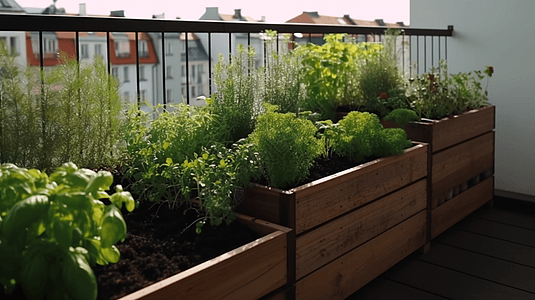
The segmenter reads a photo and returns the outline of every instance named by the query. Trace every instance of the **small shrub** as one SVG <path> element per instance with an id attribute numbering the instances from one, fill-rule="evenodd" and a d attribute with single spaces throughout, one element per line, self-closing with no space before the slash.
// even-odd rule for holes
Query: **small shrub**
<path id="1" fill-rule="evenodd" d="M 399 128 L 403 128 L 408 124 L 412 122 L 416 122 L 421 120 L 420 119 L 417 114 L 413 110 L 405 109 L 396 109 L 392 111 L 389 114 L 383 118 L 385 119 L 383 120 L 395 122 L 398 126 Z"/>
<path id="2" fill-rule="evenodd" d="M 374 148 L 373 152 L 375 156 L 380 156 L 399 155 L 404 153 L 404 150 L 412 145 L 411 141 L 407 139 L 406 133 L 403 129 L 399 128 L 384 128 L 377 133 L 376 140 L 374 143 Z"/>
<path id="3" fill-rule="evenodd" d="M 347 157 L 351 160 L 357 162 L 363 161 L 367 157 L 374 155 L 374 143 L 379 131 L 383 129 L 378 117 L 374 114 L 363 112 L 358 112 L 354 111 L 346 115 L 343 119 L 339 121 L 339 125 L 334 132 L 328 132 L 327 134 L 331 136 L 333 152 L 341 156 Z"/>
<path id="4" fill-rule="evenodd" d="M 311 121 L 304 119 L 296 118 L 294 114 L 290 113 L 283 114 L 271 111 L 269 111 L 258 117 L 256 128 L 249 138 L 250 138 L 260 156 L 261 163 L 264 169 L 266 178 L 271 186 L 281 188 L 298 182 L 308 177 L 310 168 L 315 160 L 323 151 L 323 146 L 321 141 L 315 137 L 317 129 Z"/>

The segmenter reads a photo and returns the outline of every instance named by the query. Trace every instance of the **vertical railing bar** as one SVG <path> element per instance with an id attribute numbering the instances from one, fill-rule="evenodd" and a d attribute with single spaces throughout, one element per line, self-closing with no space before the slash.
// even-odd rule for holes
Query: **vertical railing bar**
<path id="1" fill-rule="evenodd" d="M 141 106 L 141 92 L 140 87 L 139 68 L 139 53 L 138 49 L 139 41 L 139 32 L 136 31 L 135 34 L 135 45 L 136 65 L 136 80 L 137 92 L 137 96 L 138 108 L 142 107 Z"/>
<path id="2" fill-rule="evenodd" d="M 410 35 L 409 38 L 409 63 L 410 77 L 412 77 L 412 35 Z"/>
<path id="3" fill-rule="evenodd" d="M 111 83 L 111 80 L 115 80 L 114 79 L 111 74 L 111 69 L 110 48 L 110 32 L 106 30 L 106 49 L 107 67 L 107 71 L 108 91 L 108 95 L 112 96 L 111 95 L 112 91 Z M 109 97 L 109 103 L 108 107 L 110 114 L 111 114 L 112 108 L 111 97 Z M 110 116 L 108 124 L 110 132 L 111 132 L 112 128 L 112 124 L 111 115 Z M 110 149 L 110 154 L 113 155 L 112 149 Z M 108 136 L 109 139 L 112 136 Z"/>
<path id="4" fill-rule="evenodd" d="M 211 96 L 212 92 L 212 58 L 211 39 L 211 32 L 208 32 L 208 43 L 209 59 L 208 61 L 209 65 L 208 69 L 209 83 L 209 96 Z"/>
<path id="5" fill-rule="evenodd" d="M 424 35 L 424 73 L 427 72 L 427 35 Z"/>
<path id="6" fill-rule="evenodd" d="M 308 42 L 311 43 L 311 34 L 309 31 L 308 36 Z"/>
<path id="7" fill-rule="evenodd" d="M 445 60 L 447 63 L 447 38 L 445 35 Z"/>
<path id="8" fill-rule="evenodd" d="M 402 63 L 403 73 L 405 76 L 405 53 L 404 48 L 405 50 L 404 44 L 405 46 L 405 32 L 406 31 L 402 30 L 403 35 L 402 36 L 402 44 L 401 42 L 402 50 Z"/>
<path id="9" fill-rule="evenodd" d="M 276 38 L 276 52 L 278 55 L 279 51 L 279 34 L 277 31 Z"/>
<path id="10" fill-rule="evenodd" d="M 110 33 L 108 30 L 106 33 L 106 45 L 107 61 L 107 65 L 108 75 L 111 74 L 111 63 L 110 46 Z"/>
<path id="11" fill-rule="evenodd" d="M 43 150 L 44 150 L 44 146 L 46 143 L 46 130 L 45 126 L 46 122 L 46 113 L 44 109 L 44 47 L 43 34 L 42 30 L 39 30 L 39 38 L 40 60 L 40 66 L 41 92 L 40 96 L 41 112 L 41 122 L 42 136 L 43 140 L 42 142 L 43 146 Z M 46 153 L 46 151 L 42 152 Z"/>
<path id="12" fill-rule="evenodd" d="M 161 31 L 162 49 L 162 85 L 163 89 L 162 94 L 162 99 L 164 110 L 166 109 L 167 100 L 166 81 L 166 59 L 165 38 L 165 32 Z"/>
<path id="13" fill-rule="evenodd" d="M 432 67 L 434 67 L 434 36 L 431 36 L 431 59 Z"/>
<path id="14" fill-rule="evenodd" d="M 251 38 L 250 34 L 252 33 L 248 32 L 247 31 L 248 45 L 249 47 L 251 44 Z"/>
<path id="15" fill-rule="evenodd" d="M 420 72 L 419 57 L 419 35 L 416 36 L 417 40 L 417 54 L 416 52 L 417 56 L 417 73 L 419 76 Z"/>
<path id="16" fill-rule="evenodd" d="M 440 67 L 441 53 L 441 38 L 439 35 L 438 40 L 438 49 L 439 47 L 438 54 L 439 65 Z"/>
<path id="17" fill-rule="evenodd" d="M 190 103 L 190 93 L 189 70 L 189 40 L 189 32 L 186 31 L 185 34 L 185 44 L 186 64 L 186 104 L 189 105 Z"/>
<path id="18" fill-rule="evenodd" d="M 229 46 L 229 63 L 230 63 L 232 55 L 232 45 L 231 41 L 232 39 L 232 35 L 229 31 L 229 38 L 228 36 Z"/>
<path id="19" fill-rule="evenodd" d="M 79 66 L 80 58 L 80 45 L 79 36 L 79 32 L 78 30 L 74 33 L 76 33 L 75 38 L 76 56 L 76 60 Z M 78 70 L 79 72 L 79 68 L 78 66 Z"/>

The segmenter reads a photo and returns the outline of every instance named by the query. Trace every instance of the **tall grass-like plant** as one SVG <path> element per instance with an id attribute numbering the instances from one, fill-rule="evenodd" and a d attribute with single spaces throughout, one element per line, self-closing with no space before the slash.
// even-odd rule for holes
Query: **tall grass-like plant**
<path id="1" fill-rule="evenodd" d="M 212 111 L 221 118 L 221 125 L 225 127 L 228 133 L 227 142 L 234 142 L 245 137 L 253 131 L 256 117 L 262 109 L 261 100 L 264 79 L 263 73 L 256 68 L 255 63 L 256 57 L 253 46 L 247 50 L 239 43 L 237 54 L 232 56 L 230 62 L 226 62 L 221 54 L 218 63 L 215 65 L 213 73 L 214 82 L 217 90 L 207 102 Z"/>
<path id="2" fill-rule="evenodd" d="M 361 62 L 357 75 L 357 79 L 365 105 L 364 110 L 375 113 L 381 118 L 388 114 L 391 110 L 409 107 L 405 95 L 405 85 L 403 75 L 397 63 L 396 41 L 399 34 L 399 30 L 388 29 L 385 34 L 385 43 L 381 50 L 364 58 Z"/>
<path id="3" fill-rule="evenodd" d="M 265 72 L 265 88 L 263 98 L 264 102 L 279 106 L 279 112 L 283 113 L 290 112 L 297 114 L 299 111 L 300 105 L 303 101 L 306 93 L 304 85 L 300 76 L 302 55 L 295 51 L 290 51 L 287 47 L 283 47 L 277 50 L 277 42 L 278 36 L 276 31 L 267 31 L 266 33 L 268 38 L 265 42 L 267 50 Z M 286 46 L 289 42 L 289 37 L 284 37 L 280 43 Z"/>
<path id="4" fill-rule="evenodd" d="M 98 58 L 93 64 L 78 66 L 77 62 L 64 60 L 64 65 L 41 71 L 37 68 L 19 66 L 14 63 L 14 58 L 1 46 L 0 67 L 2 68 L 0 102 L 1 117 L 0 156 L 2 162 L 10 162 L 21 166 L 51 171 L 67 160 L 86 168 L 96 168 L 117 164 L 120 156 L 121 139 L 119 133 L 119 128 L 122 117 L 121 111 L 122 105 L 118 92 L 118 83 L 107 73 L 105 64 Z"/>

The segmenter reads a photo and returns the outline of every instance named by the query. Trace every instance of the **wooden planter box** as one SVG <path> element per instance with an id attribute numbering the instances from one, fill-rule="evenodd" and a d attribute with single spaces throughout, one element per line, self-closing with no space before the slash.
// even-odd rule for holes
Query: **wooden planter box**
<path id="1" fill-rule="evenodd" d="M 262 237 L 254 241 L 159 282 L 124 297 L 119 300 L 126 300 L 141 299 L 145 300 L 178 299 L 246 299 L 255 300 L 285 285 L 288 280 L 288 241 L 294 241 L 293 231 L 288 228 L 244 215 L 238 214 L 238 221 L 259 233 Z"/>
<path id="2" fill-rule="evenodd" d="M 495 128 L 495 106 L 487 106 L 464 114 L 431 122 L 419 122 L 407 125 L 405 129 L 410 140 L 428 143 L 430 148 L 429 167 L 429 181 L 431 185 L 429 191 L 431 215 L 430 220 L 430 237 L 433 238 L 484 204 L 492 200 L 494 188 L 494 161 L 495 137 L 493 129 Z M 381 121 L 385 127 L 395 127 L 393 123 Z"/>
<path id="3" fill-rule="evenodd" d="M 342 299 L 339 294 L 342 288 L 346 296 L 353 292 L 423 245 L 426 241 L 427 199 L 427 145 L 420 143 L 406 150 L 403 155 L 384 157 L 290 190 L 283 190 L 257 185 L 248 190 L 239 210 L 250 215 L 268 220 L 295 229 L 296 234 L 295 243 L 292 247 L 295 255 L 292 259 L 293 269 L 288 270 L 290 283 L 295 282 L 295 295 L 299 299 Z M 306 290 L 317 284 L 325 291 L 316 295 L 309 294 Z M 289 292 L 284 291 L 272 299 L 286 299 Z M 391 231 L 395 232 L 395 243 L 389 240 Z M 367 259 L 363 262 L 360 256 L 367 252 Z M 328 286 L 325 282 L 332 282 L 337 284 Z M 355 266 L 360 264 L 367 265 L 363 268 Z M 310 278 L 321 278 L 320 282 Z M 355 277 L 360 284 L 355 284 Z M 339 276 L 345 276 L 343 281 Z M 346 260 L 353 261 L 346 264 Z"/>

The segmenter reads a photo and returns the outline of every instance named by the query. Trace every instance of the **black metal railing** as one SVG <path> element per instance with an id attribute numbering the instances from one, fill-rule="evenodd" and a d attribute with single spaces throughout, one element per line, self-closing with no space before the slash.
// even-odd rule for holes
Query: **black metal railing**
<path id="1" fill-rule="evenodd" d="M 387 27 L 368 27 L 348 25 L 284 24 L 257 22 L 190 21 L 186 20 L 135 19 L 112 17 L 82 17 L 76 16 L 0 14 L 0 35 L 5 31 L 26 32 L 38 32 L 39 40 L 39 57 L 40 67 L 44 68 L 43 32 L 75 32 L 76 59 L 80 62 L 80 32 L 105 32 L 106 36 L 108 73 L 111 73 L 110 54 L 110 34 L 116 32 L 135 33 L 135 67 L 137 80 L 135 93 L 139 102 L 141 97 L 140 76 L 140 66 L 139 33 L 154 33 L 161 37 L 161 48 L 157 56 L 157 61 L 161 66 L 160 72 L 162 80 L 158 85 L 162 88 L 161 93 L 161 102 L 158 92 L 153 89 L 154 102 L 164 104 L 169 103 L 166 80 L 166 66 L 172 64 L 166 60 L 166 35 L 173 33 L 183 34 L 185 38 L 185 74 L 181 73 L 182 65 L 178 67 L 178 82 L 182 83 L 181 77 L 185 75 L 185 91 L 180 93 L 185 98 L 184 102 L 190 105 L 190 85 L 195 78 L 190 79 L 190 56 L 189 45 L 192 41 L 188 38 L 190 33 L 201 34 L 206 34 L 208 63 L 207 81 L 209 94 L 212 94 L 212 78 L 214 35 L 228 34 L 228 52 L 230 57 L 233 49 L 232 34 L 247 34 L 247 45 L 251 45 L 251 35 L 263 33 L 267 30 L 274 30 L 281 33 L 296 35 L 308 35 L 308 41 L 312 41 L 312 35 L 335 33 L 346 33 L 353 36 L 360 35 L 371 37 L 373 41 L 381 41 Z M 441 59 L 447 59 L 447 38 L 452 36 L 454 27 L 449 25 L 447 29 L 426 29 L 402 27 L 402 56 L 403 70 L 408 70 L 412 73 L 422 73 L 437 65 Z M 277 37 L 277 50 L 279 45 L 279 41 Z M 411 68 L 415 62 L 416 69 Z M 405 65 L 406 60 L 409 66 Z"/>

